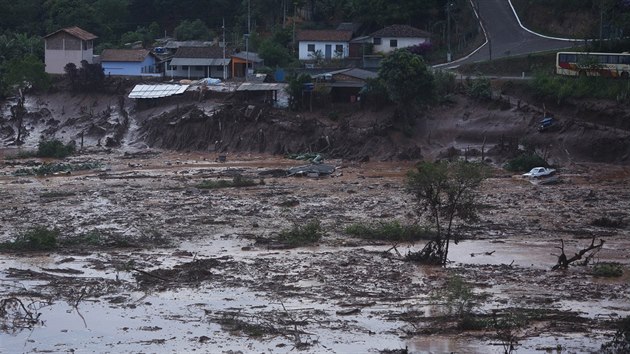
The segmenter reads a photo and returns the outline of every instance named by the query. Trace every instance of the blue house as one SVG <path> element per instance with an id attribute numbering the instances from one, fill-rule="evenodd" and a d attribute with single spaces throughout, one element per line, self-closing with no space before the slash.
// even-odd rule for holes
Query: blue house
<path id="1" fill-rule="evenodd" d="M 105 75 L 124 76 L 143 76 L 158 77 L 162 75 L 157 64 L 157 58 L 146 49 L 104 49 L 101 55 L 101 65 Z"/>

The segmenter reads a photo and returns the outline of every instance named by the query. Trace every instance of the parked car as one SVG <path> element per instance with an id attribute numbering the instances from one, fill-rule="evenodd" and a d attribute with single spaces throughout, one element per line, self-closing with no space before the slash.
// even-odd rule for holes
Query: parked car
<path id="1" fill-rule="evenodd" d="M 541 132 L 547 131 L 556 128 L 556 123 L 553 117 L 546 117 L 548 118 L 543 118 L 539 123 L 538 127 L 538 131 Z"/>
<path id="2" fill-rule="evenodd" d="M 536 178 L 550 176 L 552 175 L 557 171 L 554 169 L 543 167 L 535 167 L 528 172 L 523 174 L 522 176 L 524 177 L 531 178 Z"/>

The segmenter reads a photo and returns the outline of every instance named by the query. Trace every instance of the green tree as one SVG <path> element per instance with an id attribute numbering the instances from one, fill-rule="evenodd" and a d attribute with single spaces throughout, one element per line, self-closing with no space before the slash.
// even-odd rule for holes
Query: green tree
<path id="1" fill-rule="evenodd" d="M 186 20 L 182 21 L 175 29 L 175 37 L 179 40 L 185 41 L 186 40 L 207 40 L 211 39 L 211 32 L 203 21 L 197 19 L 193 21 Z"/>
<path id="2" fill-rule="evenodd" d="M 417 211 L 431 222 L 436 230 L 435 239 L 429 241 L 421 251 L 408 257 L 413 260 L 428 264 L 446 265 L 450 241 L 458 242 L 458 236 L 453 234 L 453 224 L 456 218 L 469 222 L 476 220 L 478 207 L 476 190 L 484 179 L 486 175 L 484 165 L 477 163 L 472 163 L 459 161 L 455 162 L 447 162 L 443 161 L 435 163 L 423 162 L 417 165 L 416 169 L 409 171 L 406 177 L 406 187 L 417 203 Z"/>
<path id="3" fill-rule="evenodd" d="M 23 87 L 31 86 L 36 89 L 47 90 L 51 84 L 50 76 L 45 71 L 45 66 L 43 62 L 33 55 L 28 55 L 22 59 L 13 59 L 7 64 L 6 83 L 10 86 L 16 85 Z"/>
<path id="4" fill-rule="evenodd" d="M 398 109 L 398 114 L 403 122 L 410 125 L 413 123 L 410 113 L 415 109 L 415 105 L 425 104 L 433 101 L 435 92 L 435 87 L 433 75 L 429 71 L 422 57 L 418 55 L 413 54 L 406 50 L 402 49 L 395 51 L 387 56 L 381 63 L 378 73 L 379 80 L 381 80 L 390 100 L 396 104 Z"/>
<path id="5" fill-rule="evenodd" d="M 311 76 L 307 74 L 300 74 L 298 75 L 293 75 L 288 78 L 288 86 L 286 90 L 289 96 L 289 106 L 291 109 L 296 111 L 302 109 L 303 103 L 304 84 L 313 82 Z"/>
<path id="6" fill-rule="evenodd" d="M 265 61 L 265 65 L 271 67 L 286 67 L 292 62 L 293 58 L 286 47 L 284 47 L 280 44 L 270 39 L 265 39 L 267 40 L 262 41 L 259 47 L 258 52 L 259 56 Z"/>
<path id="7" fill-rule="evenodd" d="M 47 18 L 45 22 L 46 29 L 49 33 L 65 27 L 77 26 L 93 33 L 99 33 L 100 23 L 98 20 L 96 12 L 89 2 L 81 0 L 46 0 L 43 5 Z"/>

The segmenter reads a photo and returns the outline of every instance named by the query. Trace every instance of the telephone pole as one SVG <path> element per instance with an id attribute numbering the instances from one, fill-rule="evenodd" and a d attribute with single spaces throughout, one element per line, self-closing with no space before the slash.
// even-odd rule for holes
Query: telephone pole
<path id="1" fill-rule="evenodd" d="M 248 78 L 249 68 L 249 39 L 251 28 L 251 21 L 250 0 L 248 0 L 247 7 L 248 5 L 247 12 L 248 16 L 247 23 L 247 34 L 245 35 L 246 45 L 246 54 L 245 67 L 245 80 L 246 82 Z"/>
<path id="2" fill-rule="evenodd" d="M 223 17 L 222 28 L 222 33 L 223 57 L 223 80 L 225 81 L 227 77 L 226 64 L 226 49 L 225 30 L 225 20 Z"/>

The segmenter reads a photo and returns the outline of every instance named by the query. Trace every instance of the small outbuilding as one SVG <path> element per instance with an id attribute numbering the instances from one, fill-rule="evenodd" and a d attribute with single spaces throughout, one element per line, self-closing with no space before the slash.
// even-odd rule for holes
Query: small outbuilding
<path id="1" fill-rule="evenodd" d="M 85 60 L 89 64 L 93 64 L 93 42 L 97 36 L 78 27 L 75 26 L 61 29 L 49 34 L 44 37 L 45 47 L 45 72 L 52 74 L 65 74 L 64 68 L 68 63 L 72 63 L 79 67 L 81 66 L 81 62 Z"/>

